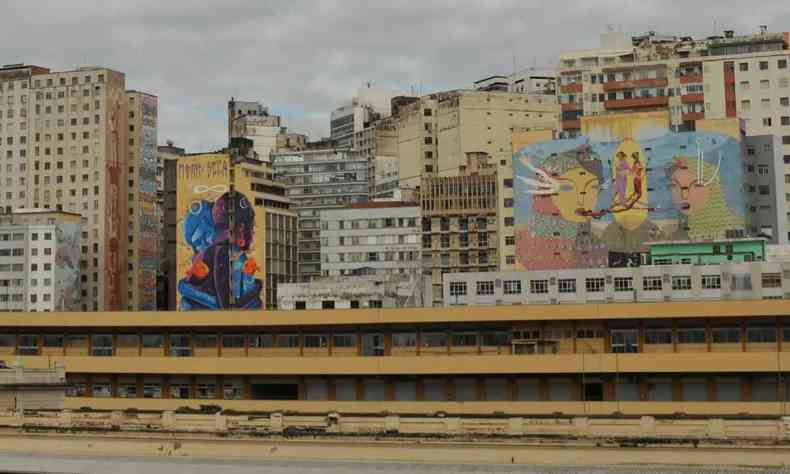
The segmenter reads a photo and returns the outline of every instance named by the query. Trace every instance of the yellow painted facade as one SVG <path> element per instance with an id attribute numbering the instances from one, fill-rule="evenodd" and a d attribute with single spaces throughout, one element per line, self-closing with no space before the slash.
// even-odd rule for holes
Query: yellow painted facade
<path id="1" fill-rule="evenodd" d="M 765 300 L 525 306 L 334 310 L 330 311 L 106 313 L 9 313 L 0 324 L 0 360 L 19 362 L 27 368 L 45 368 L 62 363 L 73 388 L 68 404 L 122 409 L 136 405 L 133 399 L 167 408 L 205 404 L 207 399 L 228 408 L 280 406 L 336 408 L 352 402 L 366 402 L 358 410 L 380 405 L 396 411 L 411 405 L 477 413 L 494 405 L 509 413 L 583 413 L 595 404 L 606 414 L 614 403 L 627 405 L 630 414 L 686 413 L 730 413 L 735 408 L 722 402 L 742 402 L 739 412 L 777 414 L 790 394 L 790 300 Z"/>

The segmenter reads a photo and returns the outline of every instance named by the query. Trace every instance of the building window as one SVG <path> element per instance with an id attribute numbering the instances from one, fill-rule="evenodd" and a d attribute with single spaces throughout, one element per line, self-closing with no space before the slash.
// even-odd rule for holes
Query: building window
<path id="1" fill-rule="evenodd" d="M 506 236 L 505 239 L 505 244 L 510 246 L 515 245 L 515 237 L 513 236 Z"/>
<path id="2" fill-rule="evenodd" d="M 772 326 L 758 326 L 756 327 L 748 327 L 746 331 L 747 341 L 751 343 L 776 343 L 776 328 Z"/>
<path id="3" fill-rule="evenodd" d="M 672 276 L 672 290 L 691 290 L 691 276 Z"/>
<path id="4" fill-rule="evenodd" d="M 522 290 L 521 280 L 506 280 L 503 282 L 504 294 L 508 295 L 512 295 L 521 294 Z"/>
<path id="5" fill-rule="evenodd" d="M 705 333 L 705 329 L 701 328 L 679 328 L 677 332 L 678 336 L 678 344 L 702 343 L 706 343 Z"/>
<path id="6" fill-rule="evenodd" d="M 332 337 L 332 341 L 333 347 L 344 348 L 353 348 L 357 346 L 357 341 L 356 334 L 350 333 L 352 334 L 334 334 Z"/>
<path id="7" fill-rule="evenodd" d="M 701 279 L 701 283 L 702 289 L 721 289 L 721 275 L 702 275 Z"/>
<path id="8" fill-rule="evenodd" d="M 615 291 L 619 291 L 620 292 L 625 291 L 629 291 L 633 290 L 633 281 L 632 277 L 614 277 L 614 287 Z"/>
<path id="9" fill-rule="evenodd" d="M 530 280 L 530 294 L 548 294 L 548 280 L 542 279 L 540 280 Z"/>
<path id="10" fill-rule="evenodd" d="M 736 327 L 732 328 L 712 328 L 711 332 L 712 338 L 712 343 L 739 343 L 741 339 L 740 329 Z"/>
<path id="11" fill-rule="evenodd" d="M 571 278 L 572 279 L 558 279 L 558 289 L 559 293 L 566 293 L 564 294 L 572 293 L 576 293 L 576 280 Z"/>
<path id="12" fill-rule="evenodd" d="M 476 283 L 477 291 L 477 295 L 494 295 L 494 281 L 479 281 Z"/>
<path id="13" fill-rule="evenodd" d="M 452 346 L 477 346 L 478 344 L 477 340 L 478 338 L 476 333 L 456 333 L 451 335 L 451 340 Z"/>
<path id="14" fill-rule="evenodd" d="M 421 335 L 422 345 L 425 347 L 447 347 L 447 333 L 423 333 Z"/>
<path id="15" fill-rule="evenodd" d="M 645 344 L 672 344 L 672 330 L 668 328 L 649 328 L 645 330 Z"/>
<path id="16" fill-rule="evenodd" d="M 417 347 L 417 337 L 416 333 L 394 333 L 392 336 L 392 343 L 394 347 Z"/>
<path id="17" fill-rule="evenodd" d="M 113 337 L 110 335 L 91 335 L 91 354 L 94 356 L 113 356 Z"/>
<path id="18" fill-rule="evenodd" d="M 590 293 L 597 292 L 603 292 L 605 288 L 605 278 L 586 278 L 585 282 L 586 292 Z"/>
<path id="19" fill-rule="evenodd" d="M 514 265 L 515 263 L 515 256 L 511 255 L 509 255 L 505 257 L 505 263 L 508 265 Z"/>
<path id="20" fill-rule="evenodd" d="M 762 288 L 781 288 L 782 286 L 781 273 L 762 273 Z"/>
<path id="21" fill-rule="evenodd" d="M 505 217 L 504 222 L 505 226 L 510 227 L 512 227 L 514 224 L 514 217 Z"/>
<path id="22" fill-rule="evenodd" d="M 658 291 L 662 290 L 662 278 L 659 276 L 651 276 L 647 277 L 643 277 L 643 291 Z"/>
<path id="23" fill-rule="evenodd" d="M 433 109 L 428 108 L 424 109 L 424 116 L 432 116 L 432 110 Z"/>
<path id="24" fill-rule="evenodd" d="M 467 282 L 450 282 L 450 296 L 465 296 L 467 293 Z"/>
<path id="25" fill-rule="evenodd" d="M 787 59 L 779 59 L 777 62 L 777 68 L 780 69 L 787 69 Z"/>
<path id="26" fill-rule="evenodd" d="M 739 64 L 739 71 L 744 72 L 748 71 L 749 70 L 749 66 L 748 63 L 744 62 L 740 63 Z"/>

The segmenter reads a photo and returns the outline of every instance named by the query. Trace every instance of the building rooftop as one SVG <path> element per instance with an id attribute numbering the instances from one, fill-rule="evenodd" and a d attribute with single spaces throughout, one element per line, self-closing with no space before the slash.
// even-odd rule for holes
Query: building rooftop
<path id="1" fill-rule="evenodd" d="M 367 201 L 369 202 L 355 203 L 350 205 L 342 209 L 363 209 L 386 208 L 413 207 L 419 207 L 419 204 L 414 202 L 400 201 Z"/>
<path id="2" fill-rule="evenodd" d="M 762 241 L 767 243 L 768 239 L 761 237 L 746 237 L 744 238 L 730 238 L 716 239 L 694 240 L 683 240 L 661 241 L 645 242 L 645 246 L 664 245 L 684 245 L 703 244 L 726 243 L 749 242 Z"/>

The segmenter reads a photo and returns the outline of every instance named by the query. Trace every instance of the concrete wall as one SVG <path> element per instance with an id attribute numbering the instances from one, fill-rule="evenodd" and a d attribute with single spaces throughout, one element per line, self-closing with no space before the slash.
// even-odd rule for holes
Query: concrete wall
<path id="1" fill-rule="evenodd" d="M 142 400 L 135 408 L 160 412 L 146 413 L 71 411 L 26 414 L 12 413 L 0 414 L 0 424 L 9 427 L 35 427 L 40 429 L 105 430 L 160 432 L 204 433 L 208 434 L 225 433 L 256 433 L 260 435 L 286 433 L 291 429 L 312 429 L 314 433 L 336 434 L 447 435 L 505 435 L 516 436 L 549 435 L 579 438 L 610 438 L 614 437 L 701 440 L 765 440 L 786 441 L 790 436 L 790 426 L 785 418 L 761 417 L 746 419 L 654 417 L 600 417 L 599 413 L 610 413 L 617 409 L 627 415 L 631 410 L 628 404 L 588 404 L 585 412 L 574 413 L 568 404 L 549 405 L 545 409 L 555 409 L 554 416 L 535 418 L 520 416 L 518 412 L 509 412 L 505 415 L 493 416 L 495 412 L 502 413 L 494 403 L 470 409 L 476 404 L 456 404 L 456 408 L 444 412 L 445 404 L 435 404 L 433 412 L 409 411 L 408 402 L 401 407 L 409 416 L 382 414 L 384 407 L 371 404 L 371 411 L 360 411 L 350 404 L 337 403 L 336 410 L 327 411 L 307 402 L 298 405 L 283 403 L 277 405 L 248 407 L 265 414 L 221 413 L 217 414 L 179 413 L 172 411 L 186 404 L 163 403 L 155 400 Z M 737 409 L 733 404 L 716 404 L 721 413 Z M 688 414 L 703 404 L 687 404 Z M 120 410 L 121 408 L 104 404 L 103 409 Z M 103 405 L 100 400 L 93 399 L 92 403 L 97 408 Z M 240 404 L 232 410 L 242 411 L 246 408 Z M 443 411 L 444 416 L 435 416 Z"/>

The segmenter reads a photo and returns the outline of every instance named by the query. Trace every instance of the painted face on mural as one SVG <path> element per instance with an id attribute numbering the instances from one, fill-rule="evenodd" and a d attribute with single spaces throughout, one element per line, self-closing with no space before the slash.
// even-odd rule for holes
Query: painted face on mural
<path id="1" fill-rule="evenodd" d="M 564 219 L 570 222 L 581 223 L 591 219 L 585 214 L 594 208 L 597 201 L 600 189 L 600 183 L 598 177 L 581 167 L 570 169 L 555 179 L 558 183 L 557 191 L 552 197 L 552 201 Z"/>
<path id="2" fill-rule="evenodd" d="M 696 174 L 686 166 L 683 161 L 678 160 L 673 172 L 670 176 L 670 185 L 673 205 L 684 214 L 688 214 L 704 207 L 707 197 L 707 188 L 703 186 L 698 182 Z"/>

